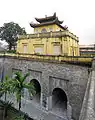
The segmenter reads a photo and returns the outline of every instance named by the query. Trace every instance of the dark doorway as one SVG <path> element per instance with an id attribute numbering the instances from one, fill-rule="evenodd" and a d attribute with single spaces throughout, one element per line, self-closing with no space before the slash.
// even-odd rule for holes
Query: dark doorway
<path id="1" fill-rule="evenodd" d="M 55 113 L 62 116 L 66 116 L 67 102 L 67 97 L 65 93 L 62 89 L 58 88 L 55 88 L 52 93 L 52 111 L 54 111 L 54 113 Z"/>
<path id="2" fill-rule="evenodd" d="M 34 86 L 35 92 L 33 96 L 31 93 L 33 92 L 30 91 L 30 99 L 34 101 L 35 102 L 40 103 L 41 88 L 40 83 L 37 81 L 39 80 L 33 79 L 30 81 L 30 84 Z"/>

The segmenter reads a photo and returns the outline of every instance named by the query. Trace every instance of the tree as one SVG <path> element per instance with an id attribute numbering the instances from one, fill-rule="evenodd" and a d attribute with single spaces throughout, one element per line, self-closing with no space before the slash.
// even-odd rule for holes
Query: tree
<path id="1" fill-rule="evenodd" d="M 34 85 L 24 81 L 26 80 L 26 79 L 29 75 L 29 73 L 27 73 L 24 75 L 23 76 L 21 72 L 16 72 L 13 77 L 14 78 L 9 79 L 6 75 L 5 80 L 3 80 L 0 84 L 0 93 L 5 95 L 5 100 L 4 98 L 5 101 L 3 105 L 1 106 L 4 106 L 3 119 L 4 120 L 5 116 L 6 118 L 8 108 L 12 105 L 12 103 L 7 101 L 6 102 L 6 97 L 7 93 L 15 93 L 16 95 L 17 102 L 19 103 L 19 112 L 21 108 L 21 97 L 24 95 L 22 94 L 24 89 L 25 88 L 29 90 L 31 89 L 31 91 L 34 95 L 35 93 L 35 89 Z M 21 115 L 20 114 L 20 119 L 22 120 L 23 119 Z"/>
<path id="2" fill-rule="evenodd" d="M 6 101 L 6 97 L 7 93 L 11 93 L 11 89 L 12 87 L 11 83 L 11 79 L 7 78 L 9 77 L 7 76 L 4 78 L 6 79 L 1 82 L 0 83 L 0 94 L 4 94 L 5 96 L 4 100 L 5 98 L 5 103 Z"/>
<path id="3" fill-rule="evenodd" d="M 13 49 L 12 48 L 13 46 L 14 48 L 18 39 L 18 35 L 22 35 L 27 33 L 26 32 L 25 29 L 20 27 L 17 23 L 11 22 L 8 23 L 3 23 L 5 24 L 1 27 L 0 28 L 0 38 L 1 40 L 5 40 L 8 44 L 9 46 L 9 50 Z"/>
<path id="4" fill-rule="evenodd" d="M 3 109 L 3 120 L 7 117 L 7 110 L 12 106 L 10 105 L 14 104 L 8 101 L 6 101 L 6 98 L 7 93 L 11 93 L 11 89 L 12 85 L 11 87 L 11 81 L 8 77 L 7 75 L 5 78 L 5 80 L 3 80 L 0 84 L 0 92 L 1 96 L 3 93 L 5 97 L 4 98 L 5 101 L 3 103 L 2 101 L 2 106 L 1 106 Z"/>
<path id="5" fill-rule="evenodd" d="M 7 114 L 8 110 L 12 107 L 13 103 L 8 101 L 4 102 L 6 101 L 1 101 L 0 99 L 0 104 L 1 102 L 0 106 L 2 111 L 3 109 L 3 117 L 2 115 L 3 119 L 4 120 L 8 115 Z"/>
<path id="6" fill-rule="evenodd" d="M 16 95 L 17 102 L 19 103 L 19 112 L 21 108 L 21 97 L 23 96 L 22 93 L 24 89 L 25 88 L 29 90 L 30 89 L 32 89 L 33 95 L 35 93 L 35 89 L 33 85 L 30 86 L 30 84 L 24 81 L 26 80 L 26 79 L 29 75 L 29 73 L 27 73 L 24 75 L 23 76 L 21 72 L 16 72 L 14 77 L 12 81 L 13 91 Z"/>

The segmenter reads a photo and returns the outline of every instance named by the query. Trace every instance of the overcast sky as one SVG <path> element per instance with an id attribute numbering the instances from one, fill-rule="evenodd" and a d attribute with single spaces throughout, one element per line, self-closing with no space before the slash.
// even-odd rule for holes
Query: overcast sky
<path id="1" fill-rule="evenodd" d="M 0 26 L 4 25 L 2 24 L 4 23 L 13 21 L 14 22 L 18 23 L 21 27 L 25 27 L 27 33 L 32 33 L 33 30 L 32 29 L 29 24 L 31 21 L 35 22 L 34 18 L 37 17 L 44 17 L 45 15 L 50 16 L 48 15 L 52 16 L 55 11 L 56 13 L 59 18 L 59 20 L 64 20 L 64 21 L 63 25 L 67 25 L 70 31 L 77 35 L 79 38 L 80 44 L 91 44 L 95 43 L 95 0 L 0 0 Z"/>

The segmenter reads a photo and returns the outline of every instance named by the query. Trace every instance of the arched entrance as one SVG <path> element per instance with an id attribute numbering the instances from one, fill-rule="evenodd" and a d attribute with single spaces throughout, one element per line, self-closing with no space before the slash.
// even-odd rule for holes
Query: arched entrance
<path id="1" fill-rule="evenodd" d="M 31 87 L 33 85 L 35 90 L 34 94 L 32 94 L 32 90 L 30 90 L 30 99 L 35 102 L 37 103 L 41 103 L 40 102 L 41 88 L 40 83 L 37 81 L 39 80 L 33 79 L 30 81 Z"/>
<path id="2" fill-rule="evenodd" d="M 46 33 L 47 31 L 44 27 L 41 31 L 42 33 Z"/>
<path id="3" fill-rule="evenodd" d="M 67 97 L 65 92 L 60 88 L 55 88 L 52 93 L 52 111 L 57 114 L 61 116 L 66 116 L 67 104 Z"/>

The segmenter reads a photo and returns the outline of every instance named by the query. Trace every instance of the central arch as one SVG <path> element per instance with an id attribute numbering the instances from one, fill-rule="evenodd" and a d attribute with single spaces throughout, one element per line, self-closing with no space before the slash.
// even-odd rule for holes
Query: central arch
<path id="1" fill-rule="evenodd" d="M 39 82 L 37 81 L 39 80 L 33 79 L 30 81 L 30 84 L 34 86 L 34 88 L 35 92 L 33 96 L 31 93 L 32 93 L 30 89 L 30 99 L 35 102 L 38 103 L 40 103 L 41 90 L 41 87 Z"/>
<path id="2" fill-rule="evenodd" d="M 42 33 L 46 33 L 47 31 L 44 27 L 41 31 Z"/>
<path id="3" fill-rule="evenodd" d="M 55 111 L 53 112 L 62 116 L 65 114 L 66 116 L 67 104 L 67 96 L 65 92 L 60 88 L 55 88 L 52 93 L 52 111 Z"/>

